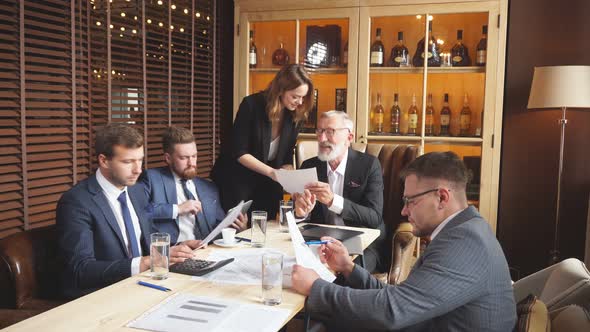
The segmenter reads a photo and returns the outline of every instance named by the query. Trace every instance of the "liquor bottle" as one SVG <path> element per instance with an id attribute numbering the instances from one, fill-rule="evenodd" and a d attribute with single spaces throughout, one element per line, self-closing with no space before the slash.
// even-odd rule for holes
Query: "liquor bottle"
<path id="1" fill-rule="evenodd" d="M 257 49 L 254 40 L 254 31 L 250 29 L 249 35 L 250 33 L 250 40 L 249 59 L 249 67 L 252 68 L 256 68 L 257 64 Z"/>
<path id="2" fill-rule="evenodd" d="M 280 48 L 274 51 L 272 55 L 272 61 L 273 65 L 283 66 L 289 63 L 289 57 L 288 52 L 284 49 L 284 45 L 283 42 L 280 42 Z"/>
<path id="3" fill-rule="evenodd" d="M 469 136 L 470 129 L 471 123 L 471 111 L 469 107 L 468 96 L 469 95 L 465 94 L 463 107 L 460 113 L 460 136 Z"/>
<path id="4" fill-rule="evenodd" d="M 469 56 L 468 48 L 462 43 L 463 37 L 463 30 L 457 30 L 457 42 L 453 47 L 451 51 L 451 56 L 452 66 L 471 66 L 471 60 Z"/>
<path id="5" fill-rule="evenodd" d="M 429 37 L 427 55 L 428 53 L 428 66 L 433 67 L 440 67 L 441 63 L 440 52 L 440 47 L 432 33 L 432 21 L 428 22 Z M 420 67 L 424 65 L 425 49 L 425 41 L 423 37 L 417 44 L 416 52 L 413 57 L 412 62 L 413 66 Z"/>
<path id="6" fill-rule="evenodd" d="M 443 136 L 449 136 L 450 134 L 449 130 L 450 126 L 451 115 L 451 111 L 449 107 L 449 97 L 448 93 L 444 93 L 444 99 L 443 106 L 440 113 L 440 120 L 441 128 L 440 135 Z"/>
<path id="7" fill-rule="evenodd" d="M 400 127 L 401 114 L 401 110 L 399 106 L 399 102 L 398 93 L 394 93 L 394 103 L 391 109 L 391 131 L 393 135 L 399 135 L 401 134 Z"/>
<path id="8" fill-rule="evenodd" d="M 486 64 L 487 50 L 487 35 L 488 27 L 487 25 L 483 25 L 482 30 L 482 37 L 477 46 L 476 59 L 476 65 L 479 66 L 485 66 Z"/>
<path id="9" fill-rule="evenodd" d="M 409 53 L 408 48 L 404 45 L 403 38 L 403 31 L 398 31 L 398 43 L 392 48 L 389 63 L 390 66 L 395 67 L 404 67 L 409 66 Z"/>
<path id="10" fill-rule="evenodd" d="M 408 135 L 413 136 L 417 135 L 418 117 L 418 110 L 416 104 L 416 96 L 417 95 L 413 94 L 412 99 L 412 104 L 410 107 L 408 112 L 409 116 L 408 131 Z"/>
<path id="11" fill-rule="evenodd" d="M 381 102 L 381 94 L 377 92 L 377 103 L 374 109 L 374 114 L 373 118 L 374 122 L 374 132 L 381 133 L 383 132 L 384 116 L 384 109 Z"/>
<path id="12" fill-rule="evenodd" d="M 427 102 L 427 106 L 425 114 L 425 135 L 428 136 L 433 136 L 434 134 L 434 109 L 432 105 L 432 94 L 428 94 Z"/>
<path id="13" fill-rule="evenodd" d="M 384 60 L 384 47 L 382 42 L 381 41 L 381 28 L 377 28 L 376 31 L 376 38 L 372 45 L 371 46 L 370 66 L 375 67 L 379 67 L 383 66 Z"/>
<path id="14" fill-rule="evenodd" d="M 345 67 L 347 67 L 348 63 L 348 41 L 347 41 L 344 47 L 343 54 L 342 66 Z"/>

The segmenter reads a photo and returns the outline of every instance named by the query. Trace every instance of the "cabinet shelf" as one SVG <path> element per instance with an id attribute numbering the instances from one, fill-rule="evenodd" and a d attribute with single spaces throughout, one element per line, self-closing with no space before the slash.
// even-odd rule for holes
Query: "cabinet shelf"
<path id="1" fill-rule="evenodd" d="M 422 138 L 419 136 L 409 136 L 395 135 L 397 136 L 383 134 L 383 135 L 378 134 L 376 135 L 370 132 L 367 138 L 370 140 L 391 141 L 415 142 L 419 142 Z"/>
<path id="2" fill-rule="evenodd" d="M 424 139 L 426 143 L 434 144 L 439 143 L 444 144 L 448 143 L 459 144 L 481 144 L 483 141 L 483 139 L 479 137 L 449 137 L 429 136 L 425 136 Z"/>
<path id="3" fill-rule="evenodd" d="M 347 73 L 347 69 L 346 67 L 324 68 L 317 68 L 317 69 L 305 67 L 306 71 L 311 74 L 345 74 Z M 253 68 L 249 69 L 251 73 L 276 73 L 281 69 L 277 67 L 278 68 Z"/>
<path id="4" fill-rule="evenodd" d="M 463 73 L 485 73 L 485 67 L 473 66 L 467 67 L 428 67 L 428 73 L 433 74 Z M 379 73 L 412 74 L 423 73 L 425 68 L 421 67 L 370 67 L 369 72 L 372 73 Z"/>

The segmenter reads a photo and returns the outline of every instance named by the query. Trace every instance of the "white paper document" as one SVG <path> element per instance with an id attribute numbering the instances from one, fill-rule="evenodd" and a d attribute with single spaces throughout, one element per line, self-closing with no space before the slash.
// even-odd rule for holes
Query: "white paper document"
<path id="1" fill-rule="evenodd" d="M 308 169 L 289 170 L 281 169 L 277 170 L 275 173 L 277 177 L 277 181 L 282 185 L 283 189 L 291 194 L 296 193 L 303 193 L 305 185 L 318 181 L 316 168 L 310 168 Z"/>
<path id="2" fill-rule="evenodd" d="M 220 234 L 223 229 L 229 227 L 238 216 L 240 214 L 242 207 L 245 204 L 242 200 L 238 205 L 228 212 L 226 216 L 216 228 L 203 240 L 201 245 L 198 249 L 206 245 L 210 242 L 219 234 Z"/>
<path id="3" fill-rule="evenodd" d="M 261 285 L 262 254 L 269 252 L 281 252 L 277 250 L 266 248 L 249 248 L 247 249 L 227 251 L 223 250 L 217 250 L 212 252 L 207 258 L 209 260 L 218 261 L 230 258 L 234 258 L 233 262 L 224 266 L 221 268 L 205 275 L 191 278 L 198 280 L 205 280 L 216 283 L 238 284 L 245 285 Z M 289 256 L 283 254 L 283 286 L 287 288 L 291 288 L 291 275 L 292 267 L 295 263 L 295 257 Z"/>
<path id="4" fill-rule="evenodd" d="M 254 304 L 246 304 L 223 299 L 179 293 L 166 299 L 126 325 L 128 327 L 153 331 L 203 331 L 226 332 L 255 332 L 278 331 L 289 317 L 289 310 L 280 308 Z"/>
<path id="5" fill-rule="evenodd" d="M 296 224 L 296 221 L 291 211 L 286 213 L 289 231 L 294 249 L 297 264 L 314 270 L 324 280 L 332 282 L 337 278 L 328 269 L 314 254 L 306 244 L 300 231 Z"/>

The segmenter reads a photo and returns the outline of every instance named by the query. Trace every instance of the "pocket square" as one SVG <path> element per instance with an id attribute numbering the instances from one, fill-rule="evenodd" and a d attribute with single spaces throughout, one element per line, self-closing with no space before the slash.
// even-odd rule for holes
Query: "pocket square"
<path id="1" fill-rule="evenodd" d="M 349 187 L 353 188 L 357 188 L 361 186 L 360 184 L 353 181 L 350 181 L 348 184 Z"/>

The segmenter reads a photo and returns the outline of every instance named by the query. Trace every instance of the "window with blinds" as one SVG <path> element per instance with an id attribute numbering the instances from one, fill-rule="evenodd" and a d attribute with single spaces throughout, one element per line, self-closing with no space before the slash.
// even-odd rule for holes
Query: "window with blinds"
<path id="1" fill-rule="evenodd" d="M 168 125 L 184 126 L 192 130 L 197 139 L 199 176 L 208 176 L 219 150 L 220 97 L 218 93 L 222 71 L 218 64 L 222 55 L 220 30 L 224 25 L 217 14 L 215 0 L 71 0 L 1 0 L 0 5 L 0 207 L 0 238 L 27 229 L 53 224 L 55 217 L 55 205 L 62 193 L 95 171 L 97 162 L 93 150 L 93 131 L 110 122 L 122 122 L 134 126 L 144 134 L 146 143 L 146 166 L 150 168 L 163 165 L 160 135 Z M 224 32 L 231 37 L 231 29 Z"/>

